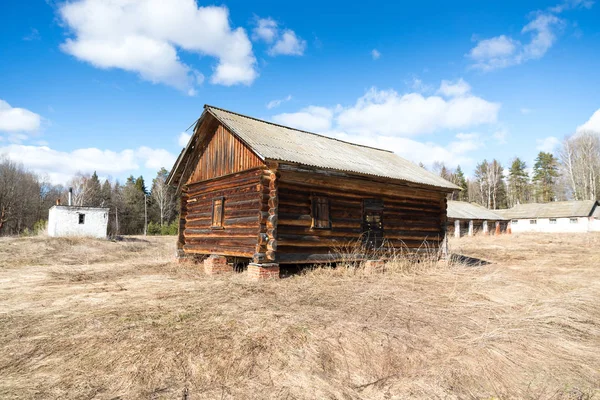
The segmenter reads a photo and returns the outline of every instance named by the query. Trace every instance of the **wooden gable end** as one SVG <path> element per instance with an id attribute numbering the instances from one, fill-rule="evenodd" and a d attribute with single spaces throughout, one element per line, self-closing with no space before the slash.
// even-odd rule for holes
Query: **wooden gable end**
<path id="1" fill-rule="evenodd" d="M 263 166 L 263 161 L 240 140 L 221 124 L 219 123 L 212 133 L 207 136 L 207 144 L 205 145 L 194 170 L 187 182 L 188 184 L 211 179 Z"/>

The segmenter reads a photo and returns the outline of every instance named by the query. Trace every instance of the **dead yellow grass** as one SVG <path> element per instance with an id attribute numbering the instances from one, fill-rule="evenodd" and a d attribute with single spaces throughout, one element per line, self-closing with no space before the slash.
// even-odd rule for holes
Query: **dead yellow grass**
<path id="1" fill-rule="evenodd" d="M 383 274 L 349 273 L 319 269 L 281 280 L 253 284 L 242 274 L 208 278 L 197 268 L 173 264 L 173 238 L 148 238 L 147 242 L 116 242 L 38 238 L 0 239 L 0 398 L 194 399 L 201 398 L 371 398 L 492 398 L 579 399 L 600 398 L 600 235 L 514 235 L 510 236 L 465 238 L 450 243 L 453 251 L 493 262 L 483 267 L 454 266 L 413 272 L 388 270 Z"/>

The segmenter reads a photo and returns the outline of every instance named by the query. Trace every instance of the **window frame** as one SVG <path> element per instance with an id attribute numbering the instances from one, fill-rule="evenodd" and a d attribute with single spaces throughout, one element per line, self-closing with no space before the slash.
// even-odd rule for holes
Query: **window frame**
<path id="1" fill-rule="evenodd" d="M 577 218 L 570 218 L 570 224 L 577 224 L 579 223 L 579 219 Z"/>
<path id="2" fill-rule="evenodd" d="M 330 198 L 326 196 L 312 195 L 311 198 L 311 229 L 326 230 L 332 230 L 331 206 Z M 325 219 L 320 216 L 319 207 L 324 205 L 326 206 L 327 219 Z"/>
<path id="3" fill-rule="evenodd" d="M 549 218 L 549 223 L 552 224 L 557 224 L 557 218 Z"/>
<path id="4" fill-rule="evenodd" d="M 84 225 L 85 223 L 85 213 L 78 213 L 78 224 L 80 225 Z"/>
<path id="5" fill-rule="evenodd" d="M 512 221 L 511 219 L 511 224 L 518 224 L 519 220 L 517 219 L 513 219 Z"/>
<path id="6" fill-rule="evenodd" d="M 224 229 L 224 204 L 225 198 L 222 196 L 218 197 L 216 197 L 212 199 L 211 208 L 211 229 Z M 215 224 L 215 207 L 217 203 L 220 201 L 220 220 L 216 226 Z"/>
<path id="7" fill-rule="evenodd" d="M 530 219 L 530 225 L 537 225 L 537 219 Z"/>

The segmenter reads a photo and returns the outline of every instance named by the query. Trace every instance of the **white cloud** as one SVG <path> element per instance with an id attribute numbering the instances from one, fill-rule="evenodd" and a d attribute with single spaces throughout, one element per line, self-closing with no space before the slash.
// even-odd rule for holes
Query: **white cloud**
<path id="1" fill-rule="evenodd" d="M 592 7 L 595 1 L 592 0 L 566 0 L 561 3 L 549 9 L 552 12 L 556 13 L 560 13 L 566 10 L 578 8 L 584 8 L 588 9 Z"/>
<path id="2" fill-rule="evenodd" d="M 289 95 L 282 99 L 278 99 L 270 101 L 266 106 L 267 109 L 272 109 L 278 107 L 283 103 L 291 100 L 293 96 Z"/>
<path id="3" fill-rule="evenodd" d="M 262 40 L 268 43 L 272 43 L 278 35 L 278 26 L 277 22 L 270 18 L 258 18 L 256 22 L 256 26 L 253 30 L 253 40 Z"/>
<path id="4" fill-rule="evenodd" d="M 377 60 L 381 57 L 381 53 L 376 49 L 374 49 L 371 51 L 371 55 L 373 59 L 373 60 Z"/>
<path id="5" fill-rule="evenodd" d="M 463 96 L 470 92 L 471 88 L 470 85 L 461 78 L 458 81 L 454 82 L 446 80 L 443 80 L 438 91 L 442 95 L 446 97 L 450 97 Z"/>
<path id="6" fill-rule="evenodd" d="M 40 35 L 38 30 L 34 28 L 32 28 L 29 34 L 23 37 L 23 40 L 26 41 L 33 41 L 38 40 L 40 39 Z"/>
<path id="7" fill-rule="evenodd" d="M 508 132 L 506 129 L 502 129 L 497 131 L 492 134 L 492 138 L 498 143 L 496 144 L 506 144 L 507 142 Z"/>
<path id="8" fill-rule="evenodd" d="M 577 127 L 577 132 L 590 131 L 592 131 L 600 133 L 600 109 L 598 109 L 590 118 L 588 121 L 581 125 Z"/>
<path id="9" fill-rule="evenodd" d="M 433 91 L 433 90 L 432 86 L 424 83 L 420 78 L 414 77 L 413 77 L 411 81 L 406 82 L 407 86 L 411 89 L 416 92 L 423 93 Z"/>
<path id="10" fill-rule="evenodd" d="M 295 113 L 284 113 L 273 116 L 274 121 L 280 124 L 312 132 L 325 132 L 330 130 L 332 126 L 334 111 L 325 107 L 313 106 L 309 106 Z"/>
<path id="11" fill-rule="evenodd" d="M 23 108 L 12 107 L 8 102 L 0 99 L 0 132 L 18 133 L 19 132 L 35 132 L 40 128 L 41 120 L 40 115 Z"/>
<path id="12" fill-rule="evenodd" d="M 472 95 L 462 90 L 462 95 L 448 99 L 436 96 L 425 97 L 417 93 L 399 94 L 392 90 L 379 90 L 372 88 L 352 106 L 321 107 L 311 106 L 294 113 L 279 114 L 272 117 L 273 121 L 289 126 L 357 143 L 389 149 L 408 159 L 430 165 L 435 161 L 440 161 L 448 164 L 468 166 L 475 162 L 467 154 L 483 146 L 485 142 L 478 133 L 457 133 L 447 145 L 443 146 L 430 141 L 422 142 L 408 138 L 412 135 L 456 130 L 495 123 L 500 105 Z"/>
<path id="13" fill-rule="evenodd" d="M 474 48 L 469 52 L 472 59 L 479 60 L 502 58 L 510 56 L 515 52 L 518 43 L 504 35 L 500 35 L 489 39 L 480 40 Z"/>
<path id="14" fill-rule="evenodd" d="M 171 168 L 176 157 L 164 149 L 154 149 L 146 147 L 141 147 L 137 149 L 128 149 L 117 152 L 109 150 L 102 150 L 95 148 L 78 149 L 68 152 L 55 150 L 47 146 L 35 146 L 15 144 L 0 147 L 0 154 L 6 154 L 11 159 L 21 163 L 38 174 L 48 174 L 53 183 L 65 183 L 78 172 L 89 173 L 96 171 L 101 176 L 118 176 L 133 173 L 144 167 L 155 171 L 162 167 Z"/>
<path id="15" fill-rule="evenodd" d="M 291 30 L 287 29 L 282 34 L 272 47 L 268 51 L 269 55 L 273 56 L 280 55 L 296 55 L 300 56 L 304 53 L 306 46 L 306 41 L 296 36 L 295 32 Z"/>
<path id="16" fill-rule="evenodd" d="M 469 52 L 468 57 L 472 59 L 473 63 L 472 67 L 484 71 L 488 71 L 520 64 L 527 61 L 541 58 L 552 47 L 556 40 L 556 29 L 564 25 L 564 21 L 553 14 L 549 13 L 538 12 L 536 16 L 533 20 L 523 27 L 520 34 L 530 34 L 531 38 L 529 42 L 524 44 L 519 41 L 504 35 L 478 41 L 476 46 Z"/>
<path id="17" fill-rule="evenodd" d="M 256 41 L 262 41 L 273 45 L 268 49 L 268 54 L 273 57 L 279 55 L 294 55 L 299 56 L 303 55 L 306 48 L 306 41 L 297 36 L 293 30 L 289 29 L 280 30 L 278 22 L 269 17 L 265 18 L 254 17 L 256 25 L 253 31 L 253 39 Z"/>
<path id="18" fill-rule="evenodd" d="M 560 142 L 558 138 L 551 136 L 545 138 L 536 140 L 537 144 L 537 145 L 536 149 L 540 151 L 547 152 L 553 152 L 553 150 L 557 147 Z"/>
<path id="19" fill-rule="evenodd" d="M 526 115 L 530 114 L 534 111 L 532 109 L 526 108 L 521 108 L 520 110 L 521 114 Z"/>
<path id="20" fill-rule="evenodd" d="M 218 60 L 211 77 L 211 83 L 226 85 L 251 84 L 258 75 L 251 44 L 244 29 L 240 28 L 233 29 L 229 23 L 229 10 L 223 6 L 198 7 L 195 0 L 172 0 L 168 2 L 157 0 L 80 0 L 63 3 L 59 9 L 59 15 L 74 35 L 61 45 L 62 50 L 99 68 L 117 68 L 136 73 L 144 80 L 168 85 L 193 95 L 201 73 L 181 61 L 178 52 L 182 50 L 216 58 Z"/>
<path id="21" fill-rule="evenodd" d="M 190 138 L 191 138 L 191 134 L 188 134 L 187 132 L 183 132 L 179 135 L 178 140 L 178 142 L 179 146 L 183 147 L 187 146 L 188 143 Z"/>
<path id="22" fill-rule="evenodd" d="M 500 105 L 472 95 L 466 95 L 452 98 L 448 100 L 438 96 L 425 97 L 418 93 L 411 93 L 400 95 L 393 90 L 378 90 L 372 87 L 363 97 L 359 98 L 354 106 L 345 109 L 337 116 L 337 122 L 340 129 L 352 133 L 373 133 L 384 135 L 408 136 L 429 133 L 444 129 L 459 129 L 496 122 Z"/>

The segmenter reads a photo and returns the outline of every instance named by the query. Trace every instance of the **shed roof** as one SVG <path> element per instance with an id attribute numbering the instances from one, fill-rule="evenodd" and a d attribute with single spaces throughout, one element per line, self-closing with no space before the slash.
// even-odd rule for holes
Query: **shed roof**
<path id="1" fill-rule="evenodd" d="M 292 128 L 265 121 L 205 104 L 205 111 L 200 120 L 205 117 L 207 113 L 213 116 L 254 151 L 263 161 L 270 160 L 294 163 L 308 166 L 394 179 L 450 190 L 456 190 L 461 188 L 390 151 L 348 142 L 313 133 Z M 176 168 L 184 163 L 179 160 L 186 155 L 185 149 L 176 163 Z"/>
<path id="2" fill-rule="evenodd" d="M 492 211 L 478 204 L 460 201 L 448 201 L 447 213 L 448 219 L 471 220 L 488 220 L 492 221 L 497 220 L 505 220 L 507 218 L 496 213 L 497 210 Z"/>
<path id="3" fill-rule="evenodd" d="M 599 204 L 598 201 L 592 200 L 584 201 L 567 201 L 544 203 L 519 204 L 510 209 L 502 210 L 497 210 L 498 213 L 509 219 L 525 219 L 548 218 L 584 217 L 592 216 L 596 206 Z"/>

